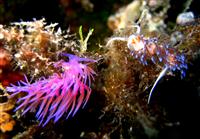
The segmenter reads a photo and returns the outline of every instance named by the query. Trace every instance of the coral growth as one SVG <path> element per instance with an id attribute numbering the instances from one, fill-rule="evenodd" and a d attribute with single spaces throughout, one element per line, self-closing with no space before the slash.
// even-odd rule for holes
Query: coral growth
<path id="1" fill-rule="evenodd" d="M 65 32 L 60 29 L 61 28 L 56 29 L 57 27 L 57 23 L 47 25 L 44 18 L 40 20 L 36 20 L 28 22 L 14 22 L 8 27 L 1 25 L 0 28 L 0 43 L 12 54 L 16 64 L 19 68 L 34 77 L 36 76 L 38 77 L 44 75 L 51 75 L 54 71 L 52 63 L 58 60 L 58 55 L 63 52 L 75 51 L 78 47 L 76 42 L 74 39 L 74 35 L 69 35 L 69 30 Z"/>
<path id="2" fill-rule="evenodd" d="M 95 79 L 93 77 L 96 73 L 87 65 L 96 61 L 90 59 L 77 57 L 77 56 L 69 54 L 62 54 L 70 59 L 68 62 L 61 60 L 55 63 L 54 62 L 54 67 L 62 73 L 55 73 L 47 78 L 41 78 L 33 83 L 29 83 L 26 78 L 26 82 L 19 82 L 19 86 L 13 85 L 11 87 L 7 87 L 8 92 L 13 92 L 12 97 L 22 92 L 26 92 L 27 94 L 26 96 L 22 97 L 17 101 L 22 103 L 15 110 L 22 109 L 24 110 L 22 114 L 24 114 L 29 111 L 34 112 L 32 111 L 37 111 L 36 116 L 40 123 L 41 124 L 46 125 L 52 118 L 56 122 L 67 112 L 67 118 L 72 115 L 73 117 L 83 103 L 83 108 L 88 100 L 90 96 L 91 92 L 91 87 L 90 89 L 91 81 Z"/>
<path id="3" fill-rule="evenodd" d="M 164 22 L 164 20 L 166 17 L 167 10 L 169 9 L 170 5 L 170 0 L 146 0 L 148 1 L 140 0 L 134 0 L 129 4 L 119 9 L 115 14 L 110 16 L 107 23 L 109 28 L 113 31 L 119 30 L 125 28 L 133 23 L 140 23 L 141 26 L 145 26 L 146 28 L 149 32 L 156 31 L 163 31 L 166 26 Z M 145 15 L 143 14 L 144 12 L 145 14 Z"/>

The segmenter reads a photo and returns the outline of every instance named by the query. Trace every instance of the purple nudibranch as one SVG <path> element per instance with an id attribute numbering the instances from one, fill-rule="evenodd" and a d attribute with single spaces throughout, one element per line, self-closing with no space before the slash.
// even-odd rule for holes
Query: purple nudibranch
<path id="1" fill-rule="evenodd" d="M 29 82 L 25 75 L 25 81 L 19 81 L 18 86 L 13 84 L 5 89 L 9 92 L 14 92 L 10 97 L 12 97 L 22 92 L 27 92 L 26 96 L 22 97 L 18 99 L 17 103 L 20 103 L 15 110 L 23 109 L 22 115 L 26 114 L 28 111 L 32 112 L 36 112 L 36 117 L 44 127 L 52 118 L 55 123 L 65 114 L 67 114 L 67 118 L 70 116 L 74 116 L 81 106 L 84 107 L 88 100 L 91 94 L 91 90 L 90 86 L 92 81 L 93 81 L 96 74 L 94 70 L 87 65 L 97 61 L 87 58 L 81 58 L 75 55 L 65 53 L 61 55 L 68 57 L 69 61 L 60 60 L 54 64 L 54 67 L 58 69 L 58 71 L 63 71 L 60 73 L 55 73 L 47 78 L 42 77 L 38 80 L 33 83 Z"/>

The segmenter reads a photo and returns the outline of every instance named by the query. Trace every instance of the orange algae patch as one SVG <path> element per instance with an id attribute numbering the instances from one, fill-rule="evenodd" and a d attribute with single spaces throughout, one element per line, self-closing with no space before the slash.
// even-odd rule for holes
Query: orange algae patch
<path id="1" fill-rule="evenodd" d="M 8 99 L 7 101 L 2 103 L 0 101 L 0 131 L 3 132 L 12 131 L 15 124 L 15 122 L 10 114 L 8 113 L 7 112 L 13 109 L 15 104 L 14 105 L 15 101 L 12 99 Z M 0 95 L 0 99 L 2 97 L 5 97 L 9 95 L 5 93 L 4 95 Z M 0 84 L 0 89 L 4 91 L 5 91 L 4 87 Z"/>
<path id="2" fill-rule="evenodd" d="M 12 131 L 15 124 L 15 122 L 9 114 L 5 112 L 0 112 L 0 130 L 3 132 Z"/>

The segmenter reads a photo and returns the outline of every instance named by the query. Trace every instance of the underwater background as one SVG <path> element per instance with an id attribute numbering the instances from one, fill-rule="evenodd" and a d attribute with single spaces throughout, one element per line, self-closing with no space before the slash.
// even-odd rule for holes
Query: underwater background
<path id="1" fill-rule="evenodd" d="M 199 138 L 199 128 L 200 122 L 199 117 L 200 97 L 200 18 L 199 0 L 72 0 L 0 0 L 0 139 L 118 139 L 168 139 Z"/>

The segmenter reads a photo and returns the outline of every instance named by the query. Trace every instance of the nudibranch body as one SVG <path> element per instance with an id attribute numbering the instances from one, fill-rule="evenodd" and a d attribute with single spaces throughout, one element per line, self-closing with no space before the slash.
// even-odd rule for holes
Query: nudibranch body
<path id="1" fill-rule="evenodd" d="M 185 62 L 185 56 L 183 55 L 178 53 L 175 49 L 171 47 L 167 44 L 162 45 L 158 45 L 158 41 L 157 38 L 146 38 L 141 35 L 131 35 L 128 39 L 127 45 L 130 50 L 131 50 L 131 54 L 137 59 L 144 65 L 148 65 L 149 61 L 151 61 L 155 64 L 157 64 L 165 68 L 165 67 L 169 67 L 167 68 L 172 71 L 179 70 L 181 73 L 181 77 L 184 77 L 185 75 L 185 70 L 187 69 L 187 65 Z"/>
<path id="2" fill-rule="evenodd" d="M 28 112 L 28 111 L 32 112 L 37 111 L 36 116 L 40 123 L 41 124 L 46 125 L 52 118 L 56 122 L 65 114 L 67 114 L 67 118 L 70 116 L 74 116 L 81 106 L 84 107 L 88 100 L 90 96 L 91 92 L 90 84 L 96 74 L 94 70 L 87 65 L 96 61 L 91 59 L 85 58 L 81 58 L 77 56 L 70 54 L 62 54 L 68 57 L 69 61 L 60 60 L 54 64 L 54 67 L 58 69 L 58 71 L 63 71 L 59 73 L 55 73 L 47 78 L 41 78 L 33 83 L 30 83 L 26 77 L 26 82 L 20 81 L 18 86 L 14 85 L 10 86 L 6 88 L 8 92 L 14 92 L 10 97 L 12 97 L 22 92 L 26 92 L 27 95 L 18 99 L 18 103 L 20 103 L 16 110 L 22 109 L 23 111 L 22 115 Z"/>
<path id="3" fill-rule="evenodd" d="M 155 87 L 159 80 L 165 75 L 167 71 L 173 72 L 174 71 L 179 71 L 181 74 L 181 78 L 185 77 L 185 72 L 187 68 L 187 66 L 184 55 L 179 53 L 172 46 L 171 48 L 169 44 L 159 44 L 158 42 L 158 38 L 155 37 L 153 38 L 144 37 L 144 36 L 140 34 L 140 28 L 138 25 L 134 26 L 137 29 L 135 34 L 133 34 L 128 37 L 114 37 L 110 39 L 107 43 L 107 46 L 111 44 L 114 41 L 122 41 L 127 42 L 127 46 L 130 51 L 131 55 L 136 59 L 142 64 L 144 65 L 148 65 L 152 63 L 160 66 L 162 69 L 150 92 L 150 93 L 148 100 L 148 104 L 150 100 L 150 98 Z"/>

